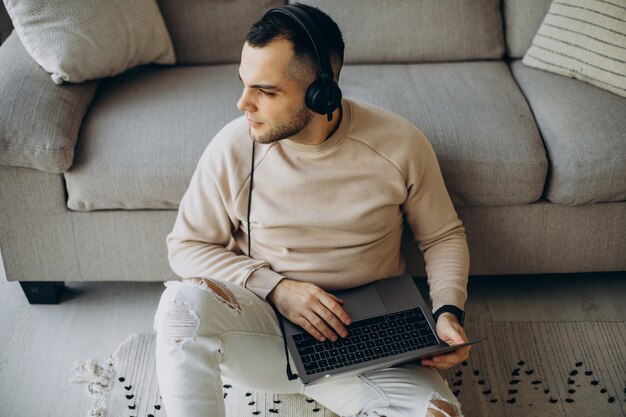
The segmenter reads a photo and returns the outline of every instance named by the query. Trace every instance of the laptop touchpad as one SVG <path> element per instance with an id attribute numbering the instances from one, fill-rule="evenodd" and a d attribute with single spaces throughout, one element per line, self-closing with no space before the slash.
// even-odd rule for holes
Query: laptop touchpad
<path id="1" fill-rule="evenodd" d="M 353 322 L 359 320 L 383 314 L 387 312 L 383 302 L 374 284 L 344 290 L 333 291 L 333 294 L 345 301 L 342 307 L 348 314 Z"/>

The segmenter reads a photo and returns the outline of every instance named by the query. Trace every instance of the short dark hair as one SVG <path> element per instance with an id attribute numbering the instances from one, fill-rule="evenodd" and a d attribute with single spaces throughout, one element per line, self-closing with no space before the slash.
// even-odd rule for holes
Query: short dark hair
<path id="1" fill-rule="evenodd" d="M 251 47 L 263 47 L 277 39 L 283 38 L 289 40 L 293 47 L 295 57 L 306 62 L 308 66 L 311 66 L 314 73 L 318 64 L 312 42 L 302 27 L 291 18 L 281 13 L 267 14 L 260 20 L 253 24 L 246 36 L 245 40 Z M 326 14 L 317 8 L 307 5 L 296 3 L 298 7 L 302 8 L 316 24 L 329 52 L 335 78 L 339 77 L 339 72 L 343 63 L 345 44 L 340 30 L 336 23 Z"/>

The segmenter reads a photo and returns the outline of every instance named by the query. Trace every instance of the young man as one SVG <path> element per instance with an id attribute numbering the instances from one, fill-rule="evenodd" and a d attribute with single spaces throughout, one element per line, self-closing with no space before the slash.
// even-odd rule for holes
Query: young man
<path id="1" fill-rule="evenodd" d="M 276 393 L 303 393 L 340 415 L 374 415 L 391 417 L 460 416 L 460 406 L 437 370 L 451 367 L 468 358 L 470 347 L 433 358 L 365 373 L 341 374 L 307 386 L 286 377 L 283 339 L 274 309 L 321 341 L 344 338 L 351 322 L 339 299 L 329 292 L 405 273 L 405 264 L 399 252 L 404 221 L 410 225 L 425 258 L 433 310 L 448 311 L 438 315 L 436 330 L 440 338 L 453 345 L 468 340 L 456 314 L 465 306 L 469 258 L 464 229 L 449 199 L 433 149 L 422 133 L 406 119 L 376 107 L 345 99 L 329 116 L 313 112 L 305 103 L 306 88 L 317 78 L 318 62 L 310 38 L 295 20 L 281 13 L 269 13 L 251 27 L 243 47 L 239 73 L 244 88 L 237 105 L 244 115 L 225 126 L 213 139 L 202 156 L 181 203 L 174 228 L 167 238 L 171 268 L 185 280 L 167 282 L 154 320 L 157 337 L 157 368 L 162 398 L 169 417 L 225 416 L 222 386 L 226 381 L 242 387 Z M 339 27 L 326 15 L 315 8 L 298 5 L 318 26 L 330 55 L 335 81 L 340 77 L 344 45 Z M 255 173 L 251 180 L 251 158 Z"/>

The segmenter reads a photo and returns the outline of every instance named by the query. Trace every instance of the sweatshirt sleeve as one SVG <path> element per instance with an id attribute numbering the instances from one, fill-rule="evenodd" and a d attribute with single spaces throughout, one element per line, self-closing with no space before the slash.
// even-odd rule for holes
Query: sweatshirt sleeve
<path id="1" fill-rule="evenodd" d="M 412 230 L 418 246 L 424 257 L 433 311 L 446 304 L 451 304 L 463 309 L 467 298 L 467 287 L 469 268 L 469 254 L 464 227 L 454 208 L 445 185 L 435 153 L 431 145 L 421 132 L 412 153 L 412 162 L 408 164 L 407 198 L 402 208 L 406 219 Z"/>
<path id="2" fill-rule="evenodd" d="M 199 277 L 211 277 L 232 282 L 246 287 L 264 299 L 279 281 L 285 277 L 269 269 L 268 262 L 253 259 L 241 253 L 232 235 L 241 226 L 234 209 L 236 196 L 231 190 L 239 188 L 227 183 L 234 178 L 228 176 L 228 169 L 224 166 L 210 162 L 208 149 L 201 158 L 181 201 L 175 223 L 171 232 L 166 239 L 169 263 L 173 271 L 182 278 Z M 254 285 L 247 286 L 248 280 L 254 276 Z M 206 169 L 211 164 L 212 170 Z"/>

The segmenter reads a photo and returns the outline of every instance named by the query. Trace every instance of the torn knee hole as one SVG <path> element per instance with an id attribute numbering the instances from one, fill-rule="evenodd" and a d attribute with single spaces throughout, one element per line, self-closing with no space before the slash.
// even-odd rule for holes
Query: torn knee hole
<path id="1" fill-rule="evenodd" d="M 448 401 L 435 399 L 431 399 L 430 402 L 431 407 L 427 409 L 428 414 L 426 415 L 429 417 L 460 417 L 461 415 L 457 407 Z"/>
<path id="2" fill-rule="evenodd" d="M 191 304 L 186 302 L 181 302 L 175 299 L 171 304 L 169 309 L 166 314 L 163 321 L 161 332 L 164 338 L 171 347 L 175 349 L 181 349 L 185 344 L 193 341 L 197 334 L 199 326 L 199 318 L 196 312 L 191 309 Z"/>
<path id="3" fill-rule="evenodd" d="M 227 286 L 217 280 L 209 278 L 193 278 L 192 281 L 215 296 L 217 300 L 225 304 L 235 312 L 239 314 L 242 313 L 242 308 L 236 296 L 229 290 Z"/>
<path id="4" fill-rule="evenodd" d="M 218 296 L 224 301 L 228 301 L 229 299 L 233 298 L 232 293 L 212 279 L 204 278 L 194 278 L 192 281 L 210 290 Z"/>

